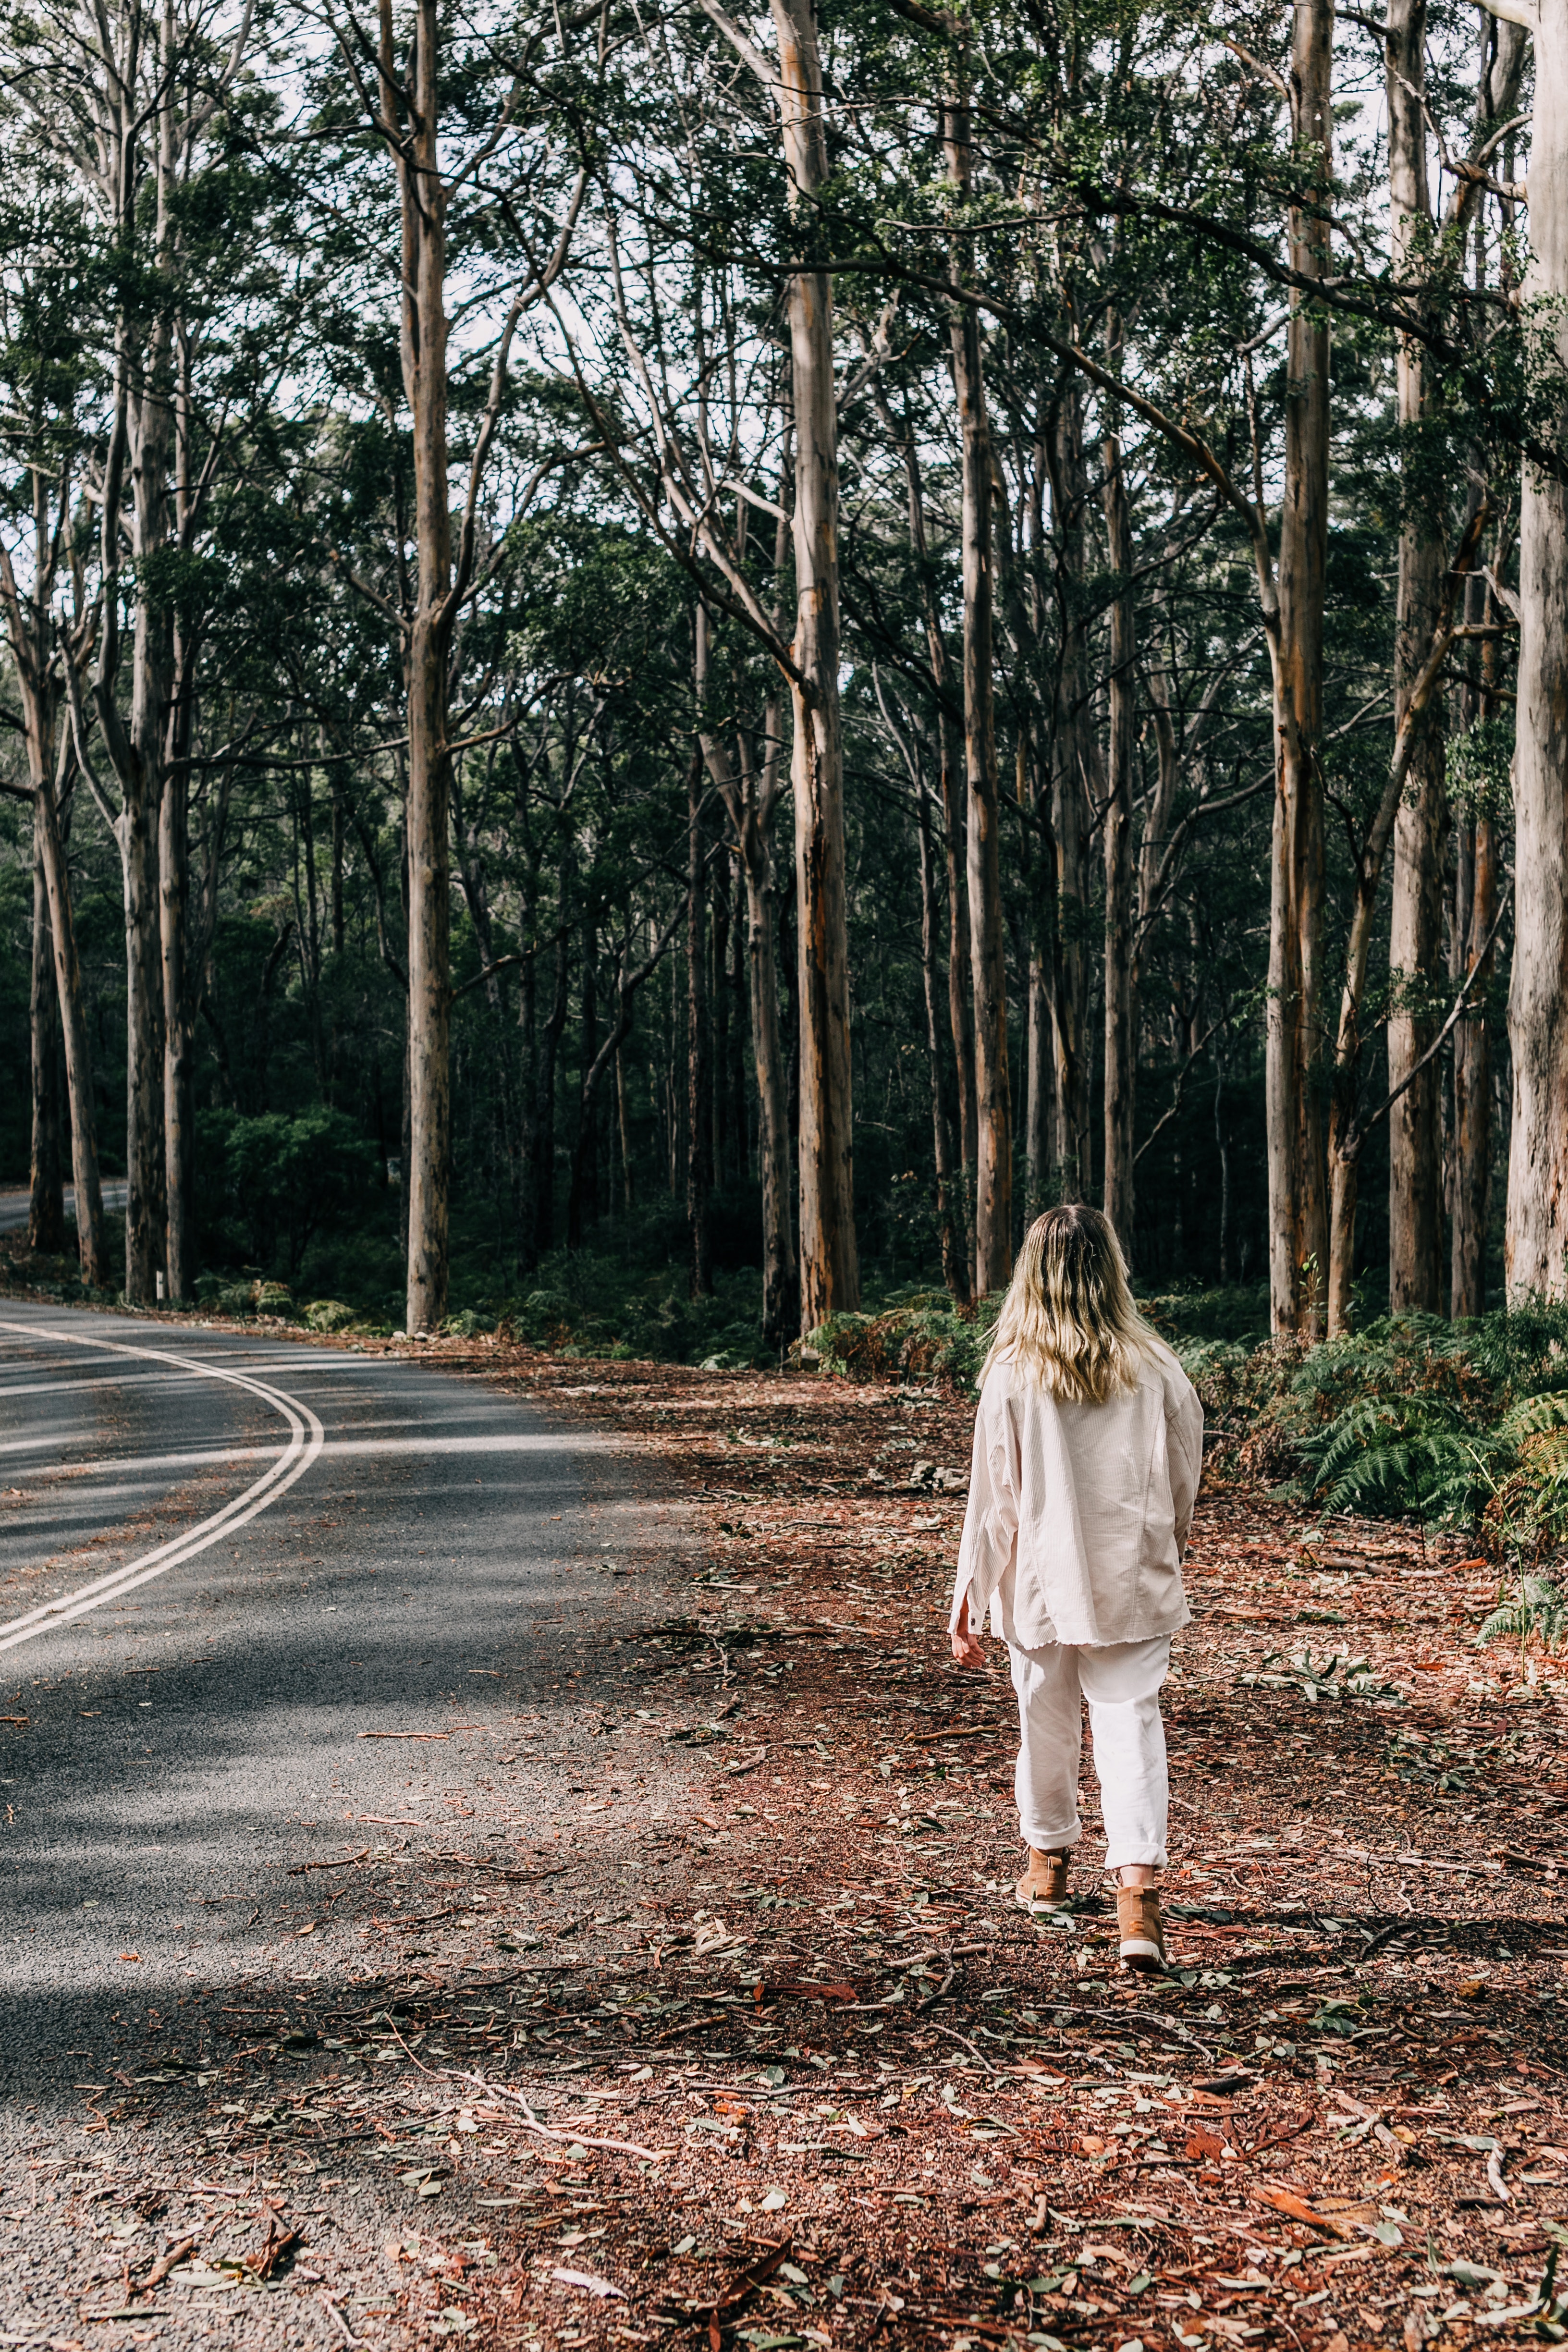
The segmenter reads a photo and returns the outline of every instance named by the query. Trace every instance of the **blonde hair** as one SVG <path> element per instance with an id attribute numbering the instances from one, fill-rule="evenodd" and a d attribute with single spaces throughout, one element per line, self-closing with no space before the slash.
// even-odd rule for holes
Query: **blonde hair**
<path id="1" fill-rule="evenodd" d="M 1027 1229 L 995 1326 L 982 1375 L 1003 1355 L 1026 1367 L 1058 1402 L 1100 1403 L 1136 1387 L 1142 1366 L 1154 1343 L 1154 1335 L 1136 1309 L 1129 1286 L 1125 1261 L 1113 1227 L 1101 1212 L 1079 1204 L 1064 1204 L 1042 1213 Z"/>

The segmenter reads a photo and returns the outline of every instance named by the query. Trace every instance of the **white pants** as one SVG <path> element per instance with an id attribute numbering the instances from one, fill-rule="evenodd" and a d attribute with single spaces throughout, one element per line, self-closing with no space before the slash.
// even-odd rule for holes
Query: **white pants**
<path id="1" fill-rule="evenodd" d="M 1141 1642 L 1094 1647 L 1055 1644 L 1034 1650 L 1010 1648 L 1011 1672 L 1019 1704 L 1021 1741 L 1015 1782 L 1022 1836 L 1037 1852 L 1060 1852 L 1073 1847 L 1081 1834 L 1077 1801 L 1081 1740 L 1080 1698 L 1087 1700 L 1107 1842 L 1104 1868 L 1113 1871 L 1126 1864 L 1163 1865 L 1166 1860 L 1169 1776 L 1158 1695 L 1170 1665 L 1171 1637 L 1167 1635 Z"/>

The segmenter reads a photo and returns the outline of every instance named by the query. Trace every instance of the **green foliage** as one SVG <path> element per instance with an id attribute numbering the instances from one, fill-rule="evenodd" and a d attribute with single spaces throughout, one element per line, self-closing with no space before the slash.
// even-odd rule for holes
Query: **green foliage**
<path id="1" fill-rule="evenodd" d="M 1492 1611 L 1479 1629 L 1478 1640 L 1485 1643 L 1504 1636 L 1518 1637 L 1523 1646 L 1531 1633 L 1539 1633 L 1550 1650 L 1568 1625 L 1568 1592 L 1551 1578 L 1525 1575 L 1519 1578 L 1513 1597 Z"/>
<path id="2" fill-rule="evenodd" d="M 294 1116 L 276 1112 L 249 1118 L 224 1109 L 206 1111 L 197 1120 L 198 1193 L 205 1212 L 204 1254 L 286 1270 L 291 1282 L 297 1276 L 307 1248 L 318 1233 L 353 1222 L 378 1181 L 374 1150 L 342 1113 L 319 1107 Z"/>
<path id="3" fill-rule="evenodd" d="M 688 1296 L 685 1275 L 669 1266 L 648 1274 L 608 1252 L 557 1253 L 541 1265 L 541 1286 L 523 1295 L 498 1302 L 498 1328 L 506 1335 L 574 1357 L 655 1360 L 699 1364 L 710 1369 L 767 1368 L 777 1360 L 758 1348 L 762 1279 L 753 1269 L 717 1274 L 712 1295 L 694 1299 Z"/>
<path id="4" fill-rule="evenodd" d="M 823 1369 L 864 1380 L 930 1381 L 937 1378 L 970 1387 L 975 1386 L 999 1300 L 987 1298 L 971 1312 L 960 1313 L 945 1292 L 921 1291 L 902 1295 L 878 1312 L 836 1314 L 812 1333 L 806 1345 L 819 1356 Z"/>
<path id="5" fill-rule="evenodd" d="M 1479 1474 L 1478 1457 L 1463 1412 L 1450 1396 L 1378 1394 L 1362 1398 L 1303 1440 L 1301 1450 L 1310 1473 L 1307 1485 L 1325 1513 L 1342 1510 L 1435 1519 L 1459 1519 L 1472 1510 Z"/>
<path id="6" fill-rule="evenodd" d="M 357 1320 L 355 1309 L 341 1301 L 331 1299 L 318 1299 L 309 1304 L 304 1310 L 304 1321 L 310 1329 L 322 1333 L 332 1333 L 348 1328 Z"/>
<path id="7" fill-rule="evenodd" d="M 1449 736 L 1447 746 L 1447 783 L 1451 803 L 1468 817 L 1500 817 L 1509 812 L 1514 726 L 1512 719 L 1478 719 L 1468 729 Z"/>
<path id="8" fill-rule="evenodd" d="M 1531 1300 L 1465 1325 L 1421 1316 L 1378 1318 L 1362 1330 L 1307 1350 L 1299 1343 L 1269 1342 L 1252 1349 L 1217 1340 L 1174 1341 L 1218 1441 L 1210 1453 L 1210 1475 L 1264 1476 L 1326 1513 L 1351 1511 L 1476 1528 L 1499 1554 L 1542 1553 L 1568 1538 L 1568 1311 L 1559 1302 Z"/>

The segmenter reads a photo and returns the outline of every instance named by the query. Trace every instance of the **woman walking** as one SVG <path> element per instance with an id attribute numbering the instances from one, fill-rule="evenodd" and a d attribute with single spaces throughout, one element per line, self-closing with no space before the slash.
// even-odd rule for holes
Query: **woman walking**
<path id="1" fill-rule="evenodd" d="M 1160 1969 L 1165 1956 L 1155 1872 L 1165 1864 L 1169 1781 L 1158 1694 L 1168 1672 L 1172 1634 L 1190 1619 L 1180 1572 L 1202 1465 L 1203 1409 L 1174 1357 L 1135 1310 L 1118 1240 L 1106 1217 L 1091 1208 L 1067 1204 L 1045 1213 L 1028 1229 L 985 1360 L 950 1628 L 954 1658 L 978 1667 L 986 1656 L 974 1630 L 989 1605 L 994 1631 L 1007 1642 L 1021 1722 L 1015 1791 L 1029 1862 L 1015 1895 L 1024 1908 L 1066 1901 L 1070 1854 L 1081 1832 L 1076 1800 L 1080 1756 L 1080 1699 L 1088 1704 L 1107 1843 L 1104 1869 L 1117 1874 L 1121 1962 L 1131 1969 Z"/>

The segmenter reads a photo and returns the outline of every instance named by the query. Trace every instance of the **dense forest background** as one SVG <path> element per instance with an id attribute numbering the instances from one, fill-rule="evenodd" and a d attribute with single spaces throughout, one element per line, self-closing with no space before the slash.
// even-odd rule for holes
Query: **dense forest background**
<path id="1" fill-rule="evenodd" d="M 31 1171 L 34 1250 L 67 1247 L 65 1188 L 125 1181 L 126 1212 L 77 1217 L 79 1280 L 136 1301 L 277 1284 L 392 1328 L 593 1307 L 606 1342 L 765 1358 L 832 1311 L 942 1287 L 962 1306 L 1003 1281 L 1026 1218 L 1058 1197 L 1105 1201 L 1145 1290 L 1204 1292 L 1215 1331 L 1342 1329 L 1394 1307 L 1461 1316 L 1563 1281 L 1564 1035 L 1563 633 L 1562 234 L 1524 184 L 1558 89 L 1553 28 L 1441 0 L 1358 12 L 1004 0 L 950 14 L 910 0 L 590 8 L 538 18 L 484 9 L 55 2 L 1 21 L 0 425 L 8 673 L 0 694 L 0 1172 Z"/>

